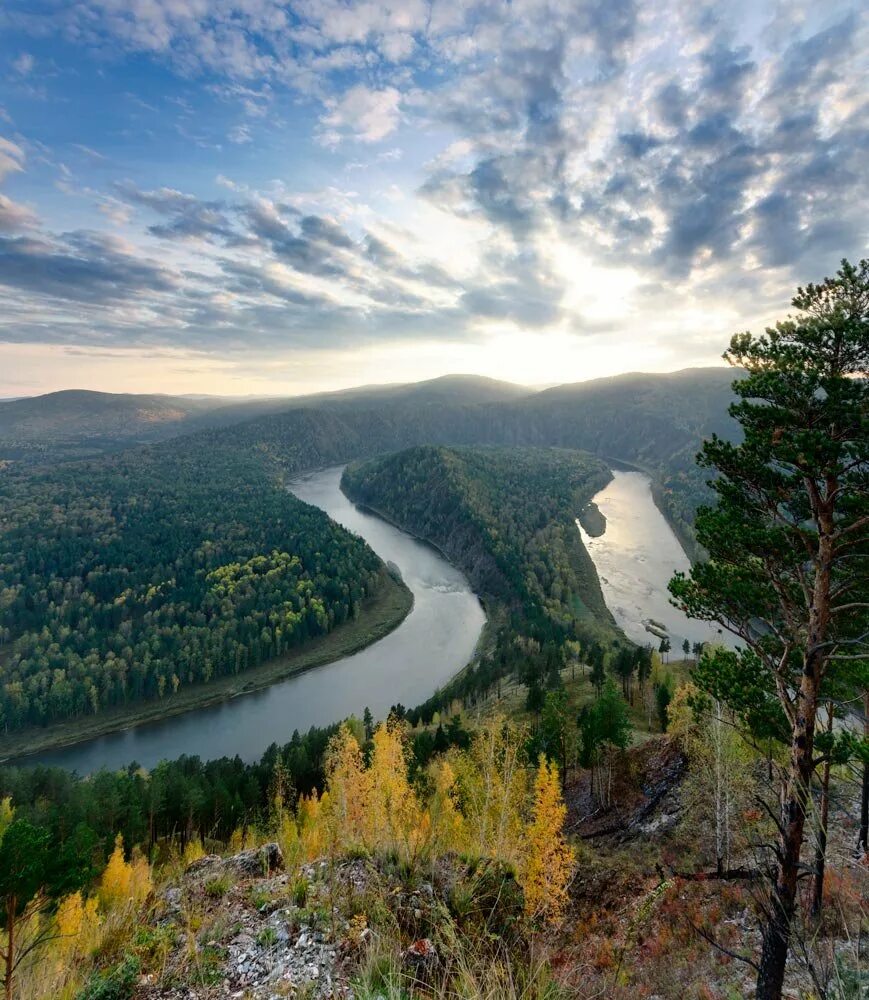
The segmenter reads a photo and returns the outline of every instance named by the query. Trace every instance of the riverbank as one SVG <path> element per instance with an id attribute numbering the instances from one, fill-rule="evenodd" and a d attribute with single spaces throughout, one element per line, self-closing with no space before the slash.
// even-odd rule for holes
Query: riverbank
<path id="1" fill-rule="evenodd" d="M 394 631 L 408 617 L 415 599 L 408 587 L 383 569 L 381 585 L 373 596 L 364 602 L 356 619 L 343 624 L 327 635 L 313 640 L 303 647 L 235 676 L 217 678 L 208 684 L 188 687 L 159 701 L 143 702 L 97 716 L 74 720 L 43 729 L 33 729 L 0 736 L 0 764 L 7 764 L 34 754 L 86 742 L 111 733 L 168 718 L 266 688 L 278 682 L 359 652 Z"/>

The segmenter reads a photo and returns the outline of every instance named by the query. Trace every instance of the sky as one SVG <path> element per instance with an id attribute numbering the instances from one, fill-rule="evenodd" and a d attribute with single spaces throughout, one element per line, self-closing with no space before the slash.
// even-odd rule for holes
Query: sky
<path id="1" fill-rule="evenodd" d="M 275 395 L 471 372 L 535 385 L 577 381 L 627 371 L 664 371 L 718 363 L 732 333 L 783 318 L 796 285 L 833 273 L 842 257 L 865 257 L 869 227 L 866 157 L 869 147 L 869 32 L 864 2 L 673 0 L 395 0 L 76 0 L 7 0 L 0 8 L 0 397 L 18 396 L 72 387 L 114 391 Z"/>

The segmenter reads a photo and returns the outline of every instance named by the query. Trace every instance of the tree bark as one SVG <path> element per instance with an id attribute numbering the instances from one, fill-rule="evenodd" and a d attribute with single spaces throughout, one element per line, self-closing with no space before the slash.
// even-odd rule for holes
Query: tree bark
<path id="1" fill-rule="evenodd" d="M 869 853 L 869 759 L 863 765 L 860 819 L 858 838 L 858 848 L 864 854 Z M 864 738 L 869 742 L 869 690 L 864 694 Z"/>
<path id="2" fill-rule="evenodd" d="M 828 836 L 829 790 L 831 766 L 829 759 L 824 764 L 822 775 L 820 805 L 820 819 L 815 854 L 815 868 L 811 906 L 811 913 L 814 918 L 819 917 L 822 909 L 825 872 L 826 849 Z M 831 702 L 828 706 L 828 733 L 833 731 L 834 710 Z"/>
<path id="3" fill-rule="evenodd" d="M 796 716 L 793 728 L 788 779 L 782 793 L 781 820 L 777 867 L 762 935 L 762 946 L 757 983 L 756 1000 L 781 1000 L 793 918 L 796 906 L 798 878 L 805 827 L 807 802 L 813 770 L 813 749 L 818 697 L 820 661 L 816 656 L 807 657 L 799 690 Z"/>
<path id="4" fill-rule="evenodd" d="M 15 961 L 15 943 L 14 939 L 15 925 L 15 913 L 17 906 L 17 901 L 14 896 L 6 899 L 7 911 L 7 949 L 5 955 L 5 975 L 4 979 L 5 993 L 5 1000 L 13 1000 L 13 981 Z"/>

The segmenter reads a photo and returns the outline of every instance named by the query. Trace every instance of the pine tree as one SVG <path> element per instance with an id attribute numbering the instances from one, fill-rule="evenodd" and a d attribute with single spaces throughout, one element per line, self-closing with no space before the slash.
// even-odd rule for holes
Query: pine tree
<path id="1" fill-rule="evenodd" d="M 798 290 L 792 304 L 799 313 L 756 337 L 747 332 L 734 336 L 724 358 L 749 373 L 733 385 L 739 400 L 729 410 L 743 431 L 740 444 L 714 438 L 705 444 L 699 462 L 714 472 L 715 507 L 701 509 L 696 520 L 697 538 L 710 557 L 673 581 L 670 589 L 688 615 L 721 624 L 741 639 L 739 652 L 718 649 L 701 659 L 695 677 L 708 692 L 731 706 L 753 732 L 776 736 L 788 745 L 789 760 L 780 773 L 778 840 L 773 856 L 769 906 L 763 927 L 757 1000 L 780 1000 L 796 903 L 812 777 L 826 756 L 815 749 L 818 710 L 831 677 L 858 687 L 857 669 L 866 669 L 869 642 L 869 260 L 854 266 L 845 261 L 836 276 Z"/>

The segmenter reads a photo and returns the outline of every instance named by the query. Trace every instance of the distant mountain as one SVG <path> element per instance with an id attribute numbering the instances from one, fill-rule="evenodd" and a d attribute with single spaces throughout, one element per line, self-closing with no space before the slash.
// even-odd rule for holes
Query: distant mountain
<path id="1" fill-rule="evenodd" d="M 374 389 L 342 400 L 301 401 L 294 408 L 221 429 L 212 429 L 173 443 L 172 448 L 191 447 L 215 454 L 236 448 L 260 450 L 288 474 L 422 445 L 547 445 L 587 451 L 613 462 L 639 466 L 652 476 L 657 501 L 690 550 L 693 545 L 692 523 L 696 506 L 708 498 L 704 474 L 693 461 L 703 439 L 713 433 L 728 436 L 735 432 L 735 425 L 726 414 L 735 373 L 727 369 L 699 369 L 670 374 L 627 375 L 484 402 L 475 402 L 473 392 L 450 397 L 450 384 L 420 383 L 403 391 Z"/>
<path id="2" fill-rule="evenodd" d="M 697 505 L 709 498 L 705 475 L 693 461 L 702 441 L 713 433 L 730 437 L 737 427 L 726 413 L 737 373 L 722 367 L 663 374 L 634 373 L 536 391 L 479 376 L 448 376 L 419 383 L 369 386 L 290 399 L 239 399 L 125 395 L 72 391 L 0 404 L 0 459 L 49 460 L 80 457 L 173 439 L 172 450 L 192 448 L 230 460 L 233 449 L 256 449 L 288 474 L 421 445 L 547 445 L 587 451 L 611 462 L 639 466 L 652 476 L 656 499 L 690 551 L 693 545 L 692 524 Z"/>
<path id="3" fill-rule="evenodd" d="M 129 444 L 158 440 L 178 433 L 192 417 L 214 407 L 214 402 L 164 395 L 116 394 L 83 390 L 66 390 L 35 397 L 24 398 L 0 403 L 0 458 L 29 459 L 66 453 L 74 456 L 92 454 Z"/>
<path id="4" fill-rule="evenodd" d="M 455 375 L 412 384 L 376 385 L 299 397 L 237 398 L 214 396 L 175 396 L 159 394 L 117 394 L 84 390 L 66 390 L 38 396 L 0 402 L 0 459 L 30 460 L 89 457 L 99 453 L 140 444 L 150 443 L 208 428 L 224 427 L 261 416 L 299 408 L 395 407 L 411 403 L 416 406 L 469 405 L 484 402 L 515 400 L 528 395 L 528 389 L 480 376 Z"/>

